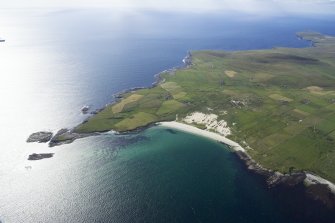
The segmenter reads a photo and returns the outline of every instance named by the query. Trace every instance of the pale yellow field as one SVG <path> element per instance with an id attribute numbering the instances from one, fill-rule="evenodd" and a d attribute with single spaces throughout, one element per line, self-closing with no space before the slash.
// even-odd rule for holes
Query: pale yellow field
<path id="1" fill-rule="evenodd" d="M 126 104 L 138 101 L 140 99 L 144 96 L 142 95 L 137 94 L 133 94 L 128 97 L 124 99 L 118 103 L 113 106 L 112 109 L 113 113 L 117 113 L 122 112 L 123 109 Z"/>

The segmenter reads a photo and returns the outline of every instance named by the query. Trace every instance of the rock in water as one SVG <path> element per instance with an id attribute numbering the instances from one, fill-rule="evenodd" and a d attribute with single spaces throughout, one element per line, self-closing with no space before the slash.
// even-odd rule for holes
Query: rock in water
<path id="1" fill-rule="evenodd" d="M 29 154 L 28 160 L 39 160 L 47 158 L 49 158 L 53 157 L 54 153 L 44 153 L 38 154 L 34 153 L 30 155 Z"/>
<path id="2" fill-rule="evenodd" d="M 51 140 L 51 139 L 53 135 L 53 134 L 54 133 L 50 132 L 40 131 L 42 132 L 38 132 L 31 134 L 27 140 L 28 143 L 35 142 L 41 143 L 45 143 Z"/>
<path id="3" fill-rule="evenodd" d="M 82 107 L 81 110 L 83 114 L 87 114 L 90 108 L 88 105 L 86 105 Z"/>

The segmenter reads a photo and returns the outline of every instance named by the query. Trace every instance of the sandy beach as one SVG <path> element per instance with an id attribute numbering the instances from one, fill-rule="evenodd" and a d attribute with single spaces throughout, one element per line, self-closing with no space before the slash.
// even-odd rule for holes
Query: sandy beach
<path id="1" fill-rule="evenodd" d="M 237 151 L 241 151 L 246 152 L 244 148 L 242 147 L 237 143 L 223 136 L 213 132 L 205 131 L 207 130 L 202 130 L 193 126 L 181 123 L 174 121 L 170 122 L 163 122 L 157 123 L 160 125 L 165 127 L 172 128 L 187 132 L 205 137 L 221 142 L 230 146 L 233 150 Z"/>

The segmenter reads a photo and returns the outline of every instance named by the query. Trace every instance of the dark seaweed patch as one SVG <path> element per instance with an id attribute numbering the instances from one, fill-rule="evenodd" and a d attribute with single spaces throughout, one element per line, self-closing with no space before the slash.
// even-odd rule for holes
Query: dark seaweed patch
<path id="1" fill-rule="evenodd" d="M 166 131 L 172 134 L 177 134 L 177 131 L 176 131 L 172 129 L 166 129 Z"/>

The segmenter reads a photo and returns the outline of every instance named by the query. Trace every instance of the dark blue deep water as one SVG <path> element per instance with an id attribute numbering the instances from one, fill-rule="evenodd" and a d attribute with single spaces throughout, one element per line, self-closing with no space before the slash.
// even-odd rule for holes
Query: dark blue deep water
<path id="1" fill-rule="evenodd" d="M 306 195 L 303 187 L 269 189 L 261 177 L 248 172 L 242 163 L 224 146 L 206 139 L 181 132 L 168 130 L 160 127 L 151 128 L 136 134 L 118 136 L 111 133 L 79 140 L 72 144 L 49 149 L 45 144 L 28 144 L 24 142 L 30 133 L 41 130 L 55 131 L 64 127 L 71 127 L 81 122 L 87 116 L 80 114 L 80 108 L 86 104 L 98 109 L 113 100 L 113 94 L 132 87 L 149 86 L 154 82 L 154 75 L 166 69 L 180 65 L 188 50 L 211 49 L 236 50 L 259 49 L 277 47 L 307 47 L 311 44 L 297 39 L 294 32 L 310 30 L 335 35 L 335 17 L 264 17 L 252 15 L 232 14 L 217 15 L 98 9 L 18 10 L 0 10 L 0 36 L 6 39 L 6 43 L 0 43 L 0 197 L 0 222 L 230 222 L 238 223 L 265 222 L 316 222 L 335 222 L 334 211 L 314 201 Z M 27 161 L 28 155 L 35 152 L 55 152 L 54 158 L 38 161 Z"/>

